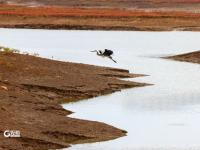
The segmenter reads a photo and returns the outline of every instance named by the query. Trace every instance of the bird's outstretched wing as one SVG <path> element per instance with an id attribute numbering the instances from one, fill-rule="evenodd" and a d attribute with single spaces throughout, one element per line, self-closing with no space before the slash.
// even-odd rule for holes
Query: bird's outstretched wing
<path id="1" fill-rule="evenodd" d="M 113 55 L 113 51 L 111 50 L 105 49 L 103 53 L 105 56 L 109 56 Z"/>

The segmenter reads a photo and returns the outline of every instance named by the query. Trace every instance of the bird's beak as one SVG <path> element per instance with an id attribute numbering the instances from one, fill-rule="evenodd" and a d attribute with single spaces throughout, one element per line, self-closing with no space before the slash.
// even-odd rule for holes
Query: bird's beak
<path id="1" fill-rule="evenodd" d="M 97 52 L 95 51 L 89 51 L 92 52 Z"/>

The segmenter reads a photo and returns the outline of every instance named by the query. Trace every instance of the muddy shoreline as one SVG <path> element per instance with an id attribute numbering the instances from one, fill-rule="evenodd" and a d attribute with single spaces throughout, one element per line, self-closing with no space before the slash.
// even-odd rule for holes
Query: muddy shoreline
<path id="1" fill-rule="evenodd" d="M 38 29 L 56 29 L 79 30 L 110 30 L 133 31 L 172 31 L 176 30 L 181 31 L 200 31 L 200 13 L 197 11 L 188 11 L 186 6 L 179 10 L 172 10 L 168 8 L 164 9 L 159 8 L 155 9 L 151 8 L 135 9 L 131 9 L 128 7 L 123 8 L 119 7 L 120 8 L 111 7 L 107 8 L 106 6 L 102 7 L 72 7 L 42 6 L 38 6 L 34 7 L 14 5 L 0 4 L 0 28 L 15 28 Z"/>
<path id="2" fill-rule="evenodd" d="M 170 18 L 164 17 L 124 17 L 126 18 L 122 17 L 117 18 L 113 17 L 108 18 L 106 17 L 95 18 L 93 17 L 82 18 L 72 17 L 67 18 L 65 17 L 24 17 L 27 19 L 23 19 L 25 18 L 20 16 L 21 17 L 9 16 L 9 17 L 0 15 L 1 22 L 0 23 L 0 28 L 6 28 L 29 29 L 45 29 L 52 30 L 50 29 L 57 30 L 89 30 L 112 31 L 196 31 L 200 31 L 200 17 L 198 18 L 187 18 L 168 17 Z M 126 22 L 125 24 L 123 23 Z"/>
<path id="3" fill-rule="evenodd" d="M 125 88 L 140 87 L 148 84 L 119 80 L 118 78 L 138 77 L 142 75 L 130 74 L 128 70 L 100 67 L 89 65 L 57 61 L 26 55 L 18 54 L 7 52 L 0 52 L 0 124 L 0 149 L 4 150 L 9 149 L 56 149 L 69 147 L 71 144 L 101 141 L 114 139 L 126 135 L 126 131 L 113 127 L 103 123 L 70 118 L 71 117 L 65 117 L 73 112 L 63 109 L 60 104 L 94 97 L 115 92 Z M 3 134 L 5 130 L 20 130 L 21 134 L 21 138 L 5 138 Z"/>
<path id="4" fill-rule="evenodd" d="M 192 27 L 171 27 L 173 28 L 165 27 L 126 27 L 122 26 L 112 27 L 92 26 L 84 25 L 85 26 L 73 25 L 68 25 L 64 24 L 60 25 L 50 24 L 21 24 L 9 25 L 3 24 L 5 25 L 0 25 L 0 28 L 20 29 L 34 29 L 59 30 L 78 30 L 103 31 L 164 31 L 194 31 L 199 32 L 200 30 L 200 26 Z"/>
<path id="5" fill-rule="evenodd" d="M 189 62 L 194 63 L 200 64 L 200 51 L 196 51 L 194 52 L 183 54 L 173 56 L 165 57 L 167 59 L 171 59 L 179 61 Z"/>

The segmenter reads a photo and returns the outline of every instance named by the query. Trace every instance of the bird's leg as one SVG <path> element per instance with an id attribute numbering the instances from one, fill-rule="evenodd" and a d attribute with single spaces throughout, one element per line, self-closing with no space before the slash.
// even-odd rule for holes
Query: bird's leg
<path id="1" fill-rule="evenodd" d="M 110 58 L 113 62 L 117 63 L 117 61 L 115 61 L 111 56 L 107 57 Z"/>

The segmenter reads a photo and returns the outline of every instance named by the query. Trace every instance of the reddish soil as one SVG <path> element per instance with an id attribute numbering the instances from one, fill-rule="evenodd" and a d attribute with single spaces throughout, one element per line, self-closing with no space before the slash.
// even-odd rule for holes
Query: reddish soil
<path id="1" fill-rule="evenodd" d="M 131 4 L 136 6 L 132 8 L 123 5 L 127 4 L 125 2 L 118 6 L 113 5 L 113 7 L 106 3 L 104 4 L 101 0 L 102 7 L 96 6 L 89 2 L 82 7 L 76 6 L 75 4 L 67 3 L 67 1 L 63 1 L 63 7 L 58 7 L 59 4 L 52 3 L 48 0 L 49 4 L 39 1 L 40 5 L 36 7 L 23 6 L 15 5 L 0 4 L 0 27 L 13 28 L 33 28 L 56 29 L 80 29 L 103 30 L 143 30 L 158 31 L 181 30 L 185 30 L 200 31 L 200 3 L 197 1 L 193 1 L 188 4 L 189 1 L 178 1 L 169 3 L 161 1 L 154 1 L 150 6 L 150 2 L 145 1 L 145 3 Z M 177 9 L 172 9 L 167 5 L 170 4 L 171 5 L 176 3 L 187 4 L 186 6 L 177 7 Z M 138 8 L 139 4 L 145 8 Z M 22 5 L 26 1 L 21 1 Z M 110 7 L 105 7 L 108 5 Z M 44 5 L 43 7 L 39 6 Z"/>
<path id="2" fill-rule="evenodd" d="M 196 63 L 200 64 L 200 51 L 195 51 L 197 52 L 193 52 L 179 55 L 167 57 L 167 58 L 180 61 L 184 61 L 189 62 Z"/>
<path id="3" fill-rule="evenodd" d="M 141 75 L 131 74 L 126 70 L 93 66 L 66 62 L 55 61 L 31 56 L 5 52 L 0 52 L 0 124 L 0 149 L 5 150 L 11 149 L 20 150 L 27 149 L 31 150 L 36 149 L 40 150 L 51 149 L 55 149 L 68 147 L 72 144 L 91 142 L 114 139 L 126 135 L 126 131 L 121 130 L 103 123 L 76 119 L 65 117 L 73 112 L 65 110 L 59 104 L 98 96 L 111 93 L 126 88 L 145 86 L 146 84 L 119 80 L 118 78 L 129 77 L 136 77 Z M 5 138 L 2 133 L 6 130 L 21 130 L 21 138 Z"/>
<path id="4" fill-rule="evenodd" d="M 181 10 L 179 9 L 189 10 L 189 8 L 194 8 L 198 9 L 199 7 L 200 0 L 108 0 L 110 1 L 102 0 L 77 0 L 75 1 L 63 0 L 18 0 L 1 0 L 2 3 L 7 4 L 7 3 L 12 4 L 22 5 L 31 6 L 54 6 L 69 7 L 73 7 L 98 8 L 107 8 L 134 9 L 134 8 L 141 9 L 155 9 L 153 8 L 160 9 L 165 8 L 170 9 Z"/>
<path id="5" fill-rule="evenodd" d="M 42 16 L 51 17 L 97 17 L 187 17 L 200 17 L 200 14 L 196 13 L 188 12 L 181 12 L 171 11 L 167 12 L 157 11 L 152 11 L 150 12 L 138 10 L 125 10 L 117 9 L 93 8 L 72 8 L 52 7 L 29 7 L 10 5 L 0 5 L 0 15 L 11 15 L 33 17 L 38 17 Z"/>

